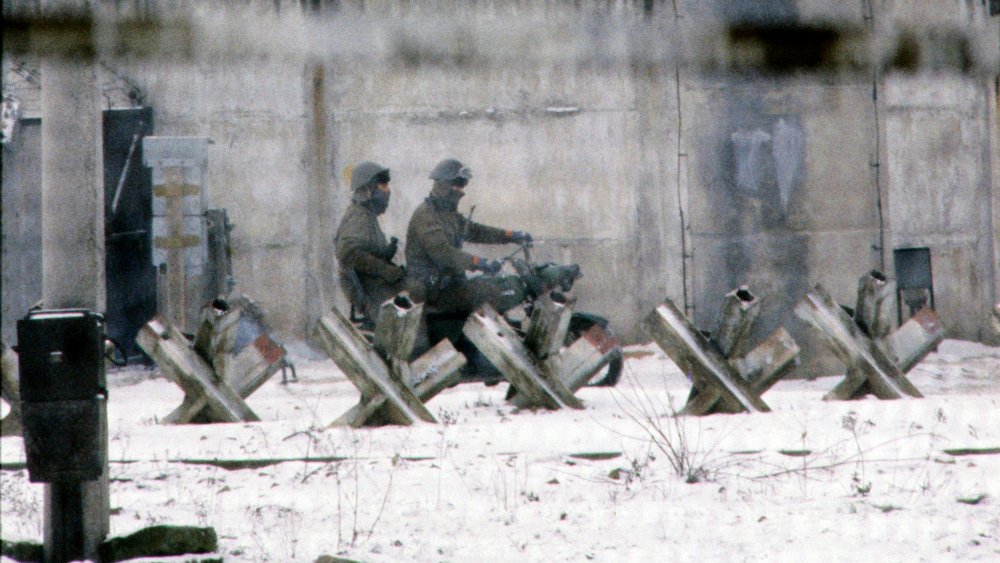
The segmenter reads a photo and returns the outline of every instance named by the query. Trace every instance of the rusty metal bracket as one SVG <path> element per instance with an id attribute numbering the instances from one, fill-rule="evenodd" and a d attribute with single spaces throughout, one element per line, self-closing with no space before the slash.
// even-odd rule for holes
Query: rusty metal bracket
<path id="1" fill-rule="evenodd" d="M 157 197 L 164 197 L 169 198 L 200 195 L 201 190 L 201 186 L 192 184 L 179 184 L 168 184 L 155 186 L 153 190 L 153 195 Z"/>

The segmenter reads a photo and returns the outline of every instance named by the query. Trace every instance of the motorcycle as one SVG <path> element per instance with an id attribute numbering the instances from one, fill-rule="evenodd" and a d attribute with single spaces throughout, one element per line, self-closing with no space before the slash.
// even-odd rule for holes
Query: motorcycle
<path id="1" fill-rule="evenodd" d="M 525 243 L 501 261 L 512 265 L 515 274 L 482 275 L 482 279 L 499 287 L 501 291 L 501 301 L 497 308 L 505 312 L 503 316 L 507 323 L 523 336 L 536 302 L 541 297 L 552 292 L 561 293 L 571 291 L 576 281 L 583 276 L 578 264 L 562 265 L 550 262 L 536 263 L 531 260 L 531 243 Z M 482 382 L 488 385 L 494 385 L 504 380 L 503 376 L 462 333 L 467 316 L 427 312 L 426 319 L 428 336 L 431 346 L 447 337 L 467 359 L 460 382 Z M 609 337 L 613 337 L 607 318 L 588 312 L 572 312 L 564 345 L 569 346 L 597 324 Z M 620 346 L 616 342 L 607 365 L 594 379 L 590 386 L 615 386 L 620 379 L 623 367 L 623 354 Z M 523 254 L 523 258 L 514 258 L 518 253 Z"/>

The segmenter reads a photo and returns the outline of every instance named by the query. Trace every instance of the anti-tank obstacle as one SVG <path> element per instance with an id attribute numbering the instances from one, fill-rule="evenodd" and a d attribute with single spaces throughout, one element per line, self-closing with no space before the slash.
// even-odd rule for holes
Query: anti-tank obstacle
<path id="1" fill-rule="evenodd" d="M 848 366 L 846 376 L 824 399 L 829 400 L 843 400 L 856 399 L 872 394 L 880 399 L 919 398 L 923 396 L 905 375 L 944 339 L 943 325 L 933 309 L 925 308 L 919 311 L 896 330 L 892 331 L 892 314 L 897 310 L 895 284 L 880 272 L 872 270 L 860 278 L 856 304 L 853 310 L 838 305 L 833 298 L 821 285 L 817 285 L 795 308 L 795 313 L 818 330 L 821 336 L 837 357 Z"/>
<path id="2" fill-rule="evenodd" d="M 419 420 L 433 423 L 437 421 L 423 404 L 457 381 L 461 368 L 466 364 L 465 357 L 456 351 L 448 340 L 444 340 L 415 359 L 411 359 L 416 349 L 423 326 L 423 304 L 414 304 L 405 291 L 381 305 L 373 342 L 369 342 L 342 313 L 334 309 L 319 321 L 317 331 L 323 346 L 329 356 L 361 393 L 359 402 L 330 425 L 358 427 L 386 424 L 410 425 Z"/>
<path id="3" fill-rule="evenodd" d="M 741 353 L 759 309 L 759 301 L 746 287 L 741 287 L 726 294 L 718 329 L 713 333 L 702 333 L 668 298 L 642 322 L 642 327 L 691 380 L 692 388 L 682 414 L 702 415 L 715 413 L 766 412 L 771 410 L 760 396 L 784 376 L 798 361 L 799 347 L 783 326 L 745 355 Z"/>
<path id="4" fill-rule="evenodd" d="M 588 383 L 609 361 L 618 342 L 598 323 L 592 326 L 569 346 L 564 346 L 575 302 L 558 292 L 549 292 L 538 299 L 535 303 L 527 330 L 523 338 L 490 305 L 483 305 L 469 317 L 463 329 L 464 334 L 503 375 L 510 383 L 514 391 L 507 396 L 509 401 L 521 408 L 543 407 L 548 409 L 571 408 L 583 408 L 583 404 L 574 394 Z"/>
<path id="5" fill-rule="evenodd" d="M 148 322 L 137 335 L 136 342 L 158 365 L 165 375 L 184 390 L 185 397 L 181 405 L 161 420 L 166 423 L 258 421 L 258 417 L 244 401 L 279 370 L 291 366 L 286 351 L 269 336 L 251 301 L 243 297 L 231 304 L 221 299 L 203 307 L 195 339 L 190 340 L 166 318 L 159 316 Z"/>

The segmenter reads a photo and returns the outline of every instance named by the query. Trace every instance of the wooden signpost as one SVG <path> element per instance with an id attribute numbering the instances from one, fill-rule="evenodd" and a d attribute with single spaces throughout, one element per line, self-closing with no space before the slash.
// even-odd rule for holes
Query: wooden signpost
<path id="1" fill-rule="evenodd" d="M 158 283 L 158 311 L 185 332 L 190 331 L 197 320 L 198 307 L 206 299 L 214 298 L 215 294 L 207 295 L 204 284 L 207 255 L 206 218 L 207 197 L 203 186 L 206 175 L 208 138 L 184 137 L 145 136 L 143 140 L 143 162 L 152 171 L 153 197 L 152 206 L 153 262 L 157 269 Z"/>
<path id="2" fill-rule="evenodd" d="M 568 347 L 563 348 L 575 302 L 554 291 L 536 301 L 528 330 L 523 340 L 489 305 L 484 305 L 469 317 L 463 329 L 464 334 L 508 380 L 516 392 L 507 397 L 518 407 L 542 407 L 550 409 L 571 408 L 583 409 L 583 403 L 573 394 L 588 383 L 608 362 L 617 343 L 606 331 L 596 324 Z"/>
<path id="3" fill-rule="evenodd" d="M 757 315 L 759 303 L 747 288 L 742 287 L 727 293 L 718 330 L 706 336 L 668 299 L 650 314 L 642 323 L 643 328 L 692 381 L 692 389 L 682 413 L 696 415 L 717 413 L 766 412 L 771 410 L 760 396 L 784 376 L 798 361 L 799 348 L 787 331 L 781 327 L 746 355 L 741 354 L 752 324 Z"/>
<path id="4" fill-rule="evenodd" d="M 904 375 L 943 340 L 943 327 L 936 313 L 928 308 L 919 311 L 897 330 L 892 332 L 892 314 L 896 311 L 894 283 L 879 272 L 873 271 L 861 277 L 855 309 L 850 313 L 838 304 L 822 286 L 817 285 L 795 308 L 795 313 L 818 330 L 832 351 L 848 366 L 845 379 L 823 398 L 827 400 L 841 400 L 856 399 L 871 393 L 880 399 L 919 398 L 923 395 Z"/>
<path id="5" fill-rule="evenodd" d="M 231 307 L 224 302 L 219 301 L 202 309 L 201 323 L 193 341 L 188 340 L 177 327 L 162 317 L 156 317 L 143 327 L 136 339 L 141 348 L 158 364 L 165 375 L 185 390 L 185 397 L 181 405 L 162 420 L 166 423 L 257 421 L 259 417 L 247 406 L 245 400 L 279 370 L 288 365 L 285 349 L 272 340 L 257 320 L 240 306 Z"/>
<path id="6" fill-rule="evenodd" d="M 359 402 L 330 425 L 358 427 L 369 425 L 391 424 L 410 425 L 419 420 L 433 423 L 437 421 L 424 405 L 441 391 L 456 382 L 466 360 L 446 339 L 417 358 L 412 360 L 422 326 L 423 305 L 414 303 L 403 292 L 381 306 L 373 343 L 369 342 L 336 308 L 321 319 L 316 328 L 326 352 L 362 394 Z"/>

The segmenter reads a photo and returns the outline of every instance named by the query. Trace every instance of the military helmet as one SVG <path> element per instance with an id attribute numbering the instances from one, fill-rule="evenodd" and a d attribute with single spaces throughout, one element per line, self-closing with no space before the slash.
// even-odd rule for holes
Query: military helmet
<path id="1" fill-rule="evenodd" d="M 453 183 L 459 180 L 463 180 L 467 181 L 472 177 L 471 170 L 463 165 L 459 160 L 449 158 L 439 162 L 431 172 L 429 176 L 430 179 L 448 183 Z"/>
<path id="2" fill-rule="evenodd" d="M 389 169 L 371 161 L 364 161 L 353 168 L 351 175 L 350 186 L 352 190 L 356 190 L 367 185 L 376 178 L 380 181 L 389 182 Z"/>

